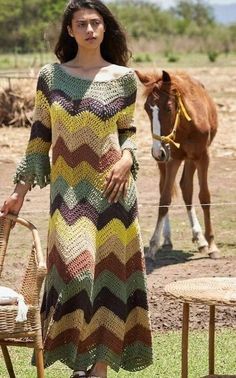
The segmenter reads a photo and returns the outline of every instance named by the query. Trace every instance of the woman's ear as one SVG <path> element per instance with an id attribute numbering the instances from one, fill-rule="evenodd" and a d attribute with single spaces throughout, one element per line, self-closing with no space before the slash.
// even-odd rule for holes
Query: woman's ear
<path id="1" fill-rule="evenodd" d="M 68 33 L 73 39 L 74 36 L 71 28 L 68 24 L 67 29 Z"/>

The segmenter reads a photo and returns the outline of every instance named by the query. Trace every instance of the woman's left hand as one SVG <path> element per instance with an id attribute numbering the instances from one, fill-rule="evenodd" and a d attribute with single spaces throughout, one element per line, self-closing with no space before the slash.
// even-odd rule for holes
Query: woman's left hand
<path id="1" fill-rule="evenodd" d="M 108 199 L 108 203 L 116 203 L 121 196 L 125 197 L 127 193 L 128 185 L 128 181 L 130 172 L 133 162 L 132 156 L 129 150 L 124 150 L 121 159 L 115 163 L 112 169 L 109 174 L 106 178 L 106 185 L 104 190 L 104 194 Z"/>

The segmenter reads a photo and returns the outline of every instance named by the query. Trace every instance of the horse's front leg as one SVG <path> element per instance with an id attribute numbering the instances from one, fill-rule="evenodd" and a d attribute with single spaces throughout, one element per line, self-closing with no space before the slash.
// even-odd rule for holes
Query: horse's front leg
<path id="1" fill-rule="evenodd" d="M 172 249 L 171 232 L 171 230 L 168 212 L 164 218 L 162 235 L 164 240 L 163 241 L 162 248 L 167 249 Z M 166 172 L 166 163 L 158 163 L 158 167 L 160 172 L 159 189 L 159 193 L 161 194 L 163 190 L 165 184 Z"/>
<path id="2" fill-rule="evenodd" d="M 161 247 L 164 249 L 169 250 L 170 250 L 174 247 L 173 246 L 171 239 L 171 229 L 169 217 L 169 213 L 167 213 L 164 218 L 163 230 L 162 235 L 163 233 L 163 243 Z"/>
<path id="3" fill-rule="evenodd" d="M 203 211 L 204 215 L 205 231 L 205 236 L 208 243 L 209 253 L 210 258 L 219 258 L 220 254 L 219 250 L 216 245 L 214 238 L 214 235 L 211 221 L 210 208 L 210 201 L 211 201 L 209 188 L 208 185 L 208 175 L 209 159 L 208 150 L 202 155 L 201 159 L 196 162 L 197 169 L 200 189 L 199 194 L 199 198 Z"/>
<path id="4" fill-rule="evenodd" d="M 196 242 L 198 250 L 203 252 L 206 248 L 208 252 L 208 243 L 204 236 L 193 205 L 192 206 L 193 190 L 193 182 L 194 174 L 196 170 L 196 166 L 193 160 L 186 160 L 184 164 L 184 168 L 180 182 L 180 186 L 182 193 L 183 198 L 185 203 L 190 224 L 192 230 L 193 242 Z"/>
<path id="5" fill-rule="evenodd" d="M 155 260 L 155 255 L 157 251 L 161 245 L 160 241 L 161 239 L 161 235 L 165 220 L 165 218 L 168 212 L 168 208 L 171 203 L 171 196 L 174 183 L 177 172 L 179 167 L 181 163 L 181 160 L 170 160 L 166 165 L 166 170 L 165 181 L 161 193 L 159 204 L 159 208 L 158 217 L 155 229 L 152 237 L 150 241 L 150 245 L 148 253 L 148 257 L 149 257 Z"/>

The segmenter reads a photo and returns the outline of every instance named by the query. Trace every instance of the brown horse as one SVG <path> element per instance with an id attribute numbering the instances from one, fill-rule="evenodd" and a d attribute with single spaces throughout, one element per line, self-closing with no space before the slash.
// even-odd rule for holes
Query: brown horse
<path id="1" fill-rule="evenodd" d="M 155 260 L 155 254 L 161 245 L 161 233 L 163 232 L 164 241 L 162 247 L 172 248 L 169 219 L 168 214 L 168 208 L 171 203 L 171 197 L 177 172 L 183 160 L 184 167 L 180 183 L 182 194 L 186 207 L 192 231 L 193 241 L 197 243 L 198 250 L 208 254 L 212 258 L 219 258 L 219 251 L 215 243 L 210 214 L 210 194 L 208 185 L 209 147 L 217 131 L 217 116 L 216 107 L 203 85 L 198 81 L 185 73 L 168 73 L 164 71 L 160 74 L 155 73 L 143 73 L 135 71 L 145 88 L 144 95 L 146 99 L 144 107 L 150 119 L 153 139 L 152 154 L 157 161 L 160 172 L 160 195 L 158 219 L 155 230 L 150 242 L 150 246 L 147 256 Z M 204 215 L 205 232 L 204 236 L 192 204 L 193 192 L 193 180 L 196 169 L 198 174 L 199 188 L 199 198 Z"/>

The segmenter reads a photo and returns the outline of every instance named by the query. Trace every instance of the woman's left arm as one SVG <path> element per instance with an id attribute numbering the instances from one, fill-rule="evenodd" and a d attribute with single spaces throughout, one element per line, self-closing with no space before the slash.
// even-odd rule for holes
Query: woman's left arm
<path id="1" fill-rule="evenodd" d="M 109 202 L 117 202 L 121 196 L 126 196 L 128 187 L 128 182 L 130 174 L 130 170 L 135 180 L 137 178 L 138 164 L 135 153 L 136 149 L 136 128 L 134 124 L 134 117 L 135 105 L 137 90 L 137 83 L 133 72 L 130 72 L 126 77 L 124 81 L 124 104 L 123 108 L 120 112 L 117 124 L 118 124 L 118 129 L 119 141 L 122 152 L 122 157 L 113 167 L 106 179 L 107 180 L 104 194 L 107 196 Z"/>

